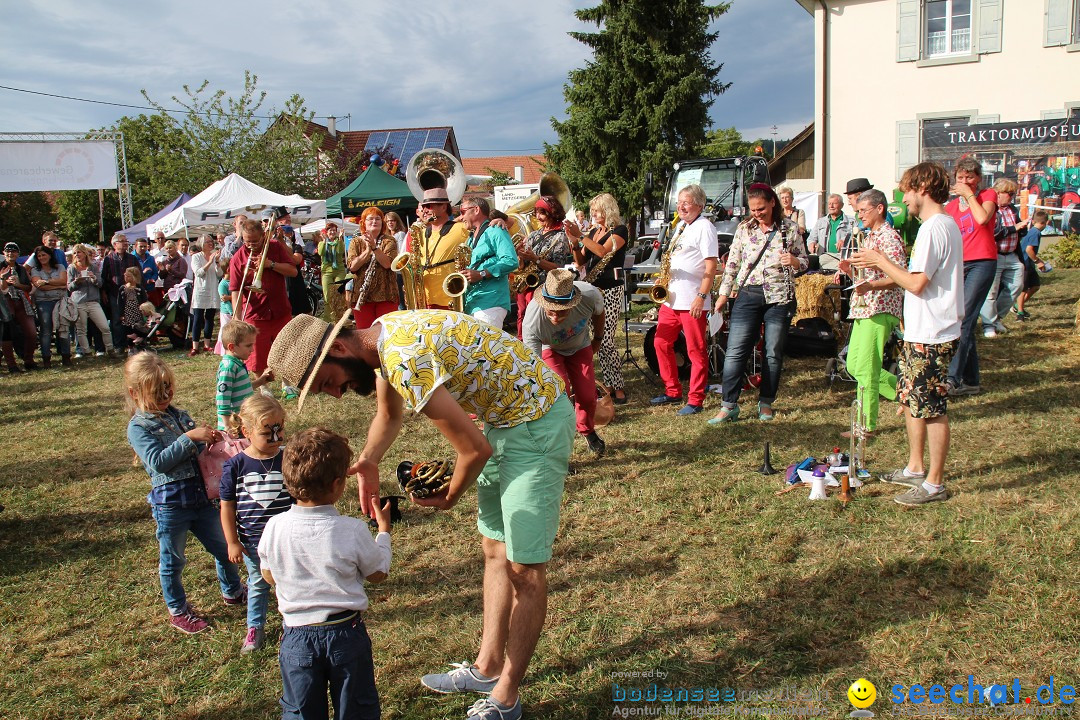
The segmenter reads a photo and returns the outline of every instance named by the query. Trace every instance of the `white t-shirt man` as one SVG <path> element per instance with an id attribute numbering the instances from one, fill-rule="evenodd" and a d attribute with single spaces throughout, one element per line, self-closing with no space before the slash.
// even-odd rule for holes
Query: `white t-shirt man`
<path id="1" fill-rule="evenodd" d="M 676 246 L 671 255 L 670 274 L 666 304 L 673 310 L 689 310 L 700 289 L 705 270 L 705 261 L 710 258 L 718 259 L 718 243 L 717 234 L 713 225 L 706 217 L 701 215 L 688 225 L 682 223 L 674 230 L 677 234 L 682 231 L 674 240 Z M 712 300 L 710 292 L 708 297 L 704 299 L 704 308 L 710 308 Z"/>
<path id="2" fill-rule="evenodd" d="M 939 213 L 924 221 L 919 229 L 908 266 L 910 272 L 924 274 L 929 282 L 918 296 L 907 290 L 904 300 L 904 340 L 912 343 L 939 344 L 952 341 L 960 336 L 962 320 L 965 316 L 963 278 L 963 240 L 955 220 L 946 213 Z"/>

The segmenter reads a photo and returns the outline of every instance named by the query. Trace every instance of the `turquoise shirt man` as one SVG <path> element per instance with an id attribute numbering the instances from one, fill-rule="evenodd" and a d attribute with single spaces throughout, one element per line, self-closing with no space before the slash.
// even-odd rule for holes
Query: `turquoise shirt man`
<path id="1" fill-rule="evenodd" d="M 464 300 L 464 309 L 466 313 L 499 327 L 510 309 L 509 274 L 518 268 L 518 258 L 515 247 L 506 229 L 490 224 L 487 202 L 481 198 L 464 200 L 461 207 L 462 219 L 472 230 L 469 242 L 471 253 L 469 268 L 465 273 L 469 283 Z"/>

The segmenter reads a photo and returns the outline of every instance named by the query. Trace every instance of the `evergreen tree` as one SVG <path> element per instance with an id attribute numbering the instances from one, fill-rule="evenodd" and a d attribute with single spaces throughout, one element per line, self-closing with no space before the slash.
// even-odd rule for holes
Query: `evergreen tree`
<path id="1" fill-rule="evenodd" d="M 717 80 L 722 65 L 709 58 L 709 47 L 718 35 L 708 31 L 709 23 L 727 11 L 730 3 L 707 5 L 701 0 L 602 0 L 598 6 L 575 11 L 578 19 L 601 27 L 597 33 L 571 32 L 571 36 L 593 49 L 594 57 L 584 67 L 571 71 L 564 93 L 569 113 L 566 121 L 551 120 L 560 140 L 544 149 L 551 167 L 567 181 L 579 205 L 601 192 L 612 192 L 626 216 L 632 216 L 642 208 L 646 173 L 650 172 L 662 179 L 674 160 L 688 156 L 705 141 L 708 113 L 715 97 L 729 86 Z"/>

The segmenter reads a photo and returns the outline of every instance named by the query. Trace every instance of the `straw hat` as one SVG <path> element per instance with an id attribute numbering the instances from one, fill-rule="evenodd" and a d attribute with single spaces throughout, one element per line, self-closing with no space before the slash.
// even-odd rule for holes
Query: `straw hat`
<path id="1" fill-rule="evenodd" d="M 574 283 L 576 274 L 569 270 L 560 268 L 549 271 L 546 276 L 545 284 L 534 297 L 542 309 L 556 311 L 571 309 L 580 303 L 583 295 Z"/>
<path id="2" fill-rule="evenodd" d="M 288 385 L 301 388 L 297 410 L 301 411 L 314 379 L 327 356 L 334 340 L 353 313 L 345 312 L 335 326 L 313 316 L 304 314 L 295 316 L 277 335 L 268 354 L 267 362 L 275 377 Z"/>

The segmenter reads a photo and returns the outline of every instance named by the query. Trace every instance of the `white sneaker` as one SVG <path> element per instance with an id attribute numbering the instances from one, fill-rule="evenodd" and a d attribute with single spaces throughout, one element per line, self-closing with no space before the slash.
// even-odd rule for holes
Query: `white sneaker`
<path id="1" fill-rule="evenodd" d="M 993 338 L 997 336 L 997 332 L 994 326 L 986 326 L 984 329 L 983 334 L 985 338 Z"/>
<path id="2" fill-rule="evenodd" d="M 101 351 L 97 351 L 96 353 L 95 351 L 95 357 L 103 357 L 105 356 L 105 352 Z"/>

